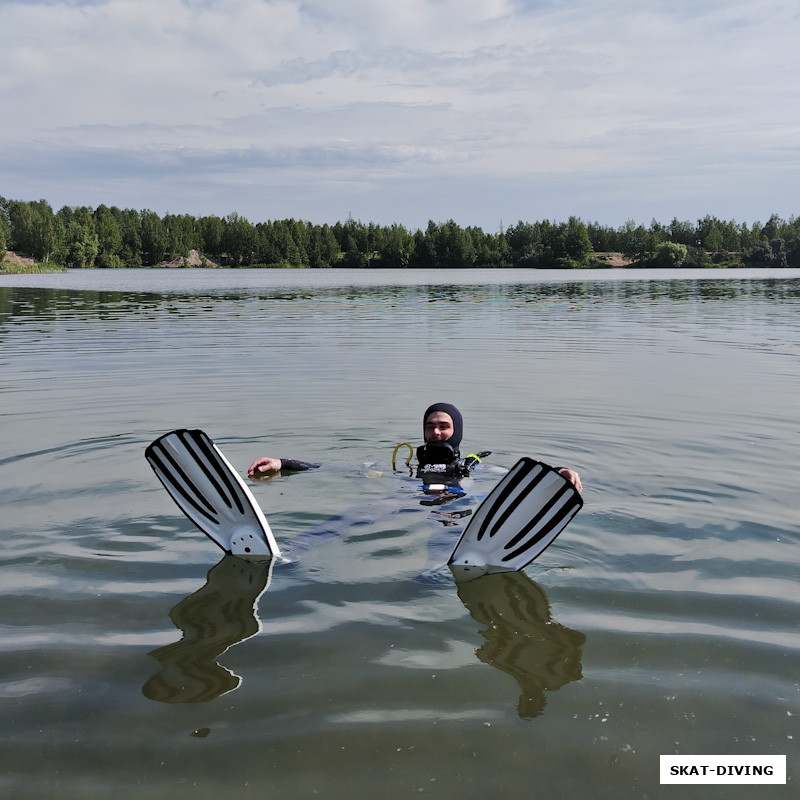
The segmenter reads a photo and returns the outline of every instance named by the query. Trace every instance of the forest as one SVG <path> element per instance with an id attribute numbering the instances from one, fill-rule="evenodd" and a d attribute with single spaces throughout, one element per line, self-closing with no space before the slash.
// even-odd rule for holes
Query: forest
<path id="1" fill-rule="evenodd" d="M 631 267 L 800 267 L 800 218 L 785 220 L 773 213 L 766 223 L 738 223 L 707 216 L 694 222 L 674 219 L 667 225 L 654 220 L 647 227 L 630 220 L 617 229 L 571 216 L 565 223 L 546 220 L 513 224 L 490 233 L 478 227 L 461 227 L 455 221 L 429 222 L 425 229 L 410 230 L 399 224 L 381 225 L 353 220 L 322 225 L 291 219 L 254 223 L 235 212 L 224 217 L 165 214 L 101 205 L 96 208 L 66 206 L 55 212 L 46 200 L 30 201 L 0 199 L 0 256 L 9 251 L 32 258 L 37 264 L 71 269 L 189 266 L 189 253 L 201 253 L 200 266 L 248 267 L 373 268 L 582 268 L 608 266 L 607 253 L 619 253 Z"/>

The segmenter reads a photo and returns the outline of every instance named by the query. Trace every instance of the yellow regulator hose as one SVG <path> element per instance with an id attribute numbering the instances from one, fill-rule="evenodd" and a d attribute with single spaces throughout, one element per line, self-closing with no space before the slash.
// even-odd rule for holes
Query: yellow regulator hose
<path id="1" fill-rule="evenodd" d="M 406 459 L 405 464 L 407 466 L 409 465 L 413 457 L 414 452 L 413 448 L 411 444 L 407 442 L 400 442 L 395 448 L 393 454 L 392 461 L 392 465 L 393 469 L 396 469 L 396 461 L 398 452 L 401 448 L 406 447 L 408 448 L 409 452 L 408 458 Z"/>

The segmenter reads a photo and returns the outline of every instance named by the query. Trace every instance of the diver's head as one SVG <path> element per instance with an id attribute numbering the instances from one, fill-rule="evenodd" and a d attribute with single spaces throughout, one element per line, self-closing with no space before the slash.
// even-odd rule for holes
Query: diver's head
<path id="1" fill-rule="evenodd" d="M 423 419 L 424 442 L 447 442 L 454 450 L 458 451 L 463 433 L 463 422 L 461 414 L 456 407 L 448 403 L 435 403 L 426 410 Z"/>

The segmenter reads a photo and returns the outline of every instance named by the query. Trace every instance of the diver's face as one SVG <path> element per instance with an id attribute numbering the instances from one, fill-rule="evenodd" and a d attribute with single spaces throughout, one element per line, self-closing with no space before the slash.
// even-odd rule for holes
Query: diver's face
<path id="1" fill-rule="evenodd" d="M 437 411 L 429 415 L 425 423 L 425 442 L 447 441 L 454 433 L 454 427 L 452 417 L 445 412 Z"/>

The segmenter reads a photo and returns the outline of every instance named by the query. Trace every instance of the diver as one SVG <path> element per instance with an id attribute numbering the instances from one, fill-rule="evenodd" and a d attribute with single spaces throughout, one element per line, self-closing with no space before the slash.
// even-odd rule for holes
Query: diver
<path id="1" fill-rule="evenodd" d="M 435 403 L 427 408 L 423 416 L 423 432 L 424 444 L 417 448 L 417 477 L 423 481 L 426 491 L 462 494 L 460 479 L 468 476 L 489 453 L 470 454 L 462 459 L 459 449 L 463 435 L 463 419 L 461 413 L 454 405 L 447 403 Z M 267 473 L 296 472 L 319 468 L 319 464 L 287 458 L 261 457 L 249 467 L 248 473 L 251 478 L 266 477 Z M 571 482 L 578 491 L 582 491 L 580 476 L 575 470 L 558 466 L 557 471 Z"/>
<path id="2" fill-rule="evenodd" d="M 463 436 L 463 419 L 461 413 L 454 405 L 447 403 L 435 403 L 426 410 L 423 419 L 424 444 L 417 449 L 417 476 L 427 485 L 457 488 L 459 479 L 467 476 L 489 452 L 478 455 L 471 454 L 464 459 L 460 457 L 459 447 Z M 251 477 L 259 477 L 267 473 L 304 471 L 317 468 L 321 465 L 292 458 L 282 458 L 262 457 L 250 466 L 248 473 Z M 413 448 L 407 444 L 412 453 Z"/>
<path id="3" fill-rule="evenodd" d="M 423 417 L 424 442 L 417 450 L 416 473 L 426 498 L 420 500 L 421 506 L 437 506 L 454 503 L 448 511 L 433 511 L 447 527 L 468 516 L 481 520 L 471 535 L 469 523 L 446 562 L 464 579 L 471 580 L 489 572 L 515 571 L 526 566 L 548 546 L 582 507 L 580 476 L 566 467 L 554 468 L 528 457 L 521 457 L 510 470 L 488 466 L 488 473 L 503 473 L 503 477 L 482 500 L 475 513 L 465 506 L 468 491 L 461 486 L 478 466 L 484 453 L 461 458 L 459 449 L 463 433 L 463 419 L 456 406 L 438 402 L 427 408 Z M 248 558 L 280 555 L 280 550 L 267 521 L 247 485 L 203 430 L 178 429 L 160 436 L 145 449 L 145 457 L 172 498 L 195 525 L 226 552 Z M 313 526 L 291 542 L 295 559 L 299 552 L 338 536 L 355 525 L 376 521 L 376 502 Z M 252 479 L 269 479 L 283 472 L 318 469 L 321 465 L 293 459 L 261 457 L 248 470 Z M 437 557 L 441 548 L 451 549 L 452 539 L 429 542 L 429 555 Z M 414 474 L 412 445 L 402 442 L 410 454 L 406 462 L 410 475 Z M 492 519 L 491 535 L 481 537 L 487 519 Z"/>

